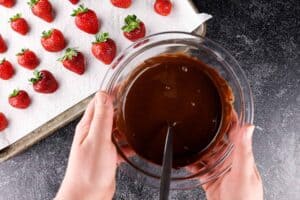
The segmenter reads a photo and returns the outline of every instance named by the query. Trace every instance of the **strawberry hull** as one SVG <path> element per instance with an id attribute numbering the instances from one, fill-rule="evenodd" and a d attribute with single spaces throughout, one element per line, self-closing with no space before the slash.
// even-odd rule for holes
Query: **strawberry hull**
<path id="1" fill-rule="evenodd" d="M 22 35 L 26 35 L 27 34 L 29 30 L 29 26 L 27 22 L 24 18 L 20 18 L 16 20 L 11 22 L 11 28 L 15 31 Z"/>
<path id="2" fill-rule="evenodd" d="M 9 98 L 9 103 L 12 107 L 20 109 L 26 109 L 31 104 L 31 100 L 27 92 L 23 90 L 14 90 L 10 97 Z"/>
<path id="3" fill-rule="evenodd" d="M 0 63 L 0 79 L 7 80 L 11 79 L 15 72 L 13 67 L 11 63 L 10 62 L 6 60 L 2 60 Z"/>
<path id="4" fill-rule="evenodd" d="M 171 13 L 172 9 L 172 2 L 169 0 L 156 0 L 155 4 L 154 5 L 154 9 L 156 13 L 163 16 L 167 16 Z"/>
<path id="5" fill-rule="evenodd" d="M 41 39 L 41 43 L 45 50 L 49 51 L 50 52 L 58 52 L 62 50 L 66 47 L 66 42 L 64 37 L 61 31 L 57 29 L 50 29 L 52 30 L 42 32 L 44 33 Z"/>
<path id="6" fill-rule="evenodd" d="M 142 21 L 140 24 L 140 28 L 138 28 L 130 32 L 125 32 L 123 33 L 126 38 L 133 42 L 137 41 L 137 40 L 142 38 L 145 37 L 146 33 L 146 29 L 144 24 Z"/>
<path id="7" fill-rule="evenodd" d="M 48 94 L 53 93 L 58 89 L 59 85 L 52 73 L 46 70 L 43 70 L 39 71 L 35 71 L 34 73 L 35 77 L 29 80 L 33 83 L 33 87 L 36 92 L 41 93 Z"/>
<path id="8" fill-rule="evenodd" d="M 75 23 L 78 28 L 83 31 L 90 34 L 97 34 L 100 28 L 100 23 L 95 12 L 92 10 L 87 8 L 82 5 L 81 5 L 75 10 L 74 10 L 72 15 L 71 16 L 75 17 Z"/>
<path id="9" fill-rule="evenodd" d="M 63 61 L 63 66 L 67 69 L 79 75 L 80 75 L 84 74 L 85 70 L 85 59 L 82 53 L 81 52 L 77 52 L 77 55 L 72 57 L 72 59 L 67 59 Z"/>
<path id="10" fill-rule="evenodd" d="M 96 35 L 96 41 L 92 43 L 91 51 L 96 58 L 101 61 L 105 64 L 107 65 L 111 64 L 115 57 L 117 52 L 117 46 L 115 42 L 115 41 L 110 38 L 109 37 L 109 33 L 106 32 L 101 34 L 100 33 Z"/>
<path id="11" fill-rule="evenodd" d="M 51 22 L 54 20 L 53 9 L 51 3 L 47 0 L 37 0 L 39 1 L 34 1 L 30 4 L 31 6 L 32 13 L 36 16 L 44 20 L 45 21 L 50 23 Z"/>

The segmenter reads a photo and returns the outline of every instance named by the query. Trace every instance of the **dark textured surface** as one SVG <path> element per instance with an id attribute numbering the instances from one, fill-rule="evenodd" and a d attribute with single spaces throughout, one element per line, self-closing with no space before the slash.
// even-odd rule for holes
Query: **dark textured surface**
<path id="1" fill-rule="evenodd" d="M 300 10 L 299 0 L 272 1 L 254 0 L 245 1 L 239 0 L 224 1 L 218 0 L 213 1 L 205 0 L 200 0 L 196 3 L 202 11 L 214 14 L 214 19 L 209 22 L 208 29 L 208 37 L 219 43 L 231 52 L 245 71 L 253 90 L 255 102 L 255 123 L 257 127 L 254 137 L 254 151 L 258 166 L 264 182 L 265 200 L 290 200 L 299 199 L 300 193 L 300 132 L 300 68 L 299 64 L 300 22 L 299 16 Z M 0 200 L 17 200 L 21 199 L 28 200 L 47 200 L 53 198 L 62 179 L 65 169 L 76 121 L 60 130 L 52 136 L 36 145 L 24 153 L 0 165 Z M 118 176 L 118 188 L 116 199 L 141 199 L 146 200 L 157 199 L 156 191 L 129 178 L 121 172 Z M 203 193 L 199 190 L 172 192 L 172 199 L 187 199 L 192 200 L 204 199 Z"/>

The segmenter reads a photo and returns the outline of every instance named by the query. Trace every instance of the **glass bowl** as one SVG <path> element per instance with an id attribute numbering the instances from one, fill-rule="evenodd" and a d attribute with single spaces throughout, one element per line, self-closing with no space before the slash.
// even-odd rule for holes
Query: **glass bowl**
<path id="1" fill-rule="evenodd" d="M 238 118 L 238 127 L 244 124 L 253 122 L 253 101 L 251 91 L 243 71 L 237 62 L 227 51 L 217 44 L 209 39 L 188 33 L 182 32 L 164 32 L 149 36 L 136 42 L 120 53 L 113 63 L 111 68 L 107 73 L 101 87 L 104 90 L 114 97 L 114 104 L 116 108 L 118 100 L 118 88 L 128 77 L 135 68 L 145 60 L 165 53 L 183 53 L 198 59 L 219 72 L 220 76 L 226 80 L 231 88 L 235 100 L 233 106 Z M 171 189 L 192 189 L 215 179 L 221 176 L 229 170 L 231 165 L 230 158 L 233 146 L 226 132 L 219 140 L 215 142 L 214 146 L 197 161 L 188 166 L 177 169 L 172 169 L 171 180 Z M 112 139 L 119 153 L 128 165 L 121 168 L 128 176 L 135 180 L 155 187 L 159 187 L 161 170 L 161 166 L 152 163 L 137 155 L 127 142 L 125 134 L 120 133 L 114 124 Z"/>

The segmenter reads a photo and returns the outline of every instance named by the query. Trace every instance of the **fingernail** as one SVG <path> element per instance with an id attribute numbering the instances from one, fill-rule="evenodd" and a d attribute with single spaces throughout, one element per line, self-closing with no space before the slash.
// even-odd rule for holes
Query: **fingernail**
<path id="1" fill-rule="evenodd" d="M 108 99 L 108 95 L 106 93 L 102 92 L 98 92 L 96 95 L 96 104 L 101 105 L 99 104 L 105 105 L 107 103 Z"/>

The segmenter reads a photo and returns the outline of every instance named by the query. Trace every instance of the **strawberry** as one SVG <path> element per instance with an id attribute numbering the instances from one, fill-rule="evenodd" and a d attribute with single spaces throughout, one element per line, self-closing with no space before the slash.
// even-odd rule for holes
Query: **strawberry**
<path id="1" fill-rule="evenodd" d="M 18 64 L 30 70 L 35 69 L 39 64 L 39 60 L 34 52 L 28 49 L 22 49 L 21 52 L 16 55 L 17 57 Z"/>
<path id="2" fill-rule="evenodd" d="M 94 56 L 105 64 L 111 64 L 116 55 L 117 49 L 115 42 L 111 39 L 110 40 L 109 35 L 108 33 L 104 33 L 100 34 L 100 33 L 96 35 L 96 41 L 92 43 L 92 52 Z"/>
<path id="3" fill-rule="evenodd" d="M 28 4 L 31 8 L 33 14 L 47 22 L 51 23 L 54 19 L 53 13 L 53 9 L 51 3 L 47 0 L 30 0 L 28 3 Z"/>
<path id="4" fill-rule="evenodd" d="M 51 93 L 55 92 L 58 88 L 58 83 L 52 74 L 52 73 L 46 70 L 39 71 L 35 70 L 33 74 L 34 74 L 34 78 L 32 78 L 29 80 L 33 85 L 33 87 L 36 92 L 43 93 Z"/>
<path id="5" fill-rule="evenodd" d="M 27 92 L 23 90 L 19 90 L 15 89 L 9 97 L 9 104 L 13 107 L 20 109 L 24 109 L 28 107 L 30 105 L 31 101 L 31 100 Z"/>
<path id="6" fill-rule="evenodd" d="M 132 2 L 131 0 L 111 0 L 111 3 L 115 6 L 121 8 L 129 8 L 131 6 Z"/>
<path id="7" fill-rule="evenodd" d="M 27 21 L 23 18 L 22 18 L 20 13 L 19 13 L 14 16 L 10 18 L 11 28 L 22 35 L 26 35 L 28 33 L 29 29 L 29 27 Z"/>
<path id="8" fill-rule="evenodd" d="M 84 7 L 85 6 L 81 5 L 75 10 L 73 10 L 73 14 L 71 16 L 75 17 L 75 23 L 78 28 L 87 33 L 92 34 L 96 34 L 99 30 L 100 26 L 97 17 L 96 13 L 92 10 Z"/>
<path id="9" fill-rule="evenodd" d="M 154 3 L 154 8 L 156 12 L 157 13 L 163 16 L 166 16 L 170 14 L 172 9 L 172 2 L 169 0 L 156 0 L 155 5 Z"/>
<path id="10" fill-rule="evenodd" d="M 128 39 L 132 41 L 135 41 L 139 39 L 144 37 L 146 33 L 146 31 L 144 23 L 138 19 L 136 15 L 128 15 L 125 19 L 125 24 L 122 28 L 124 36 Z"/>
<path id="11" fill-rule="evenodd" d="M 63 57 L 59 59 L 63 64 L 63 65 L 65 68 L 78 74 L 81 75 L 85 72 L 85 59 L 82 53 L 73 48 L 68 48 L 65 53 Z"/>
<path id="12" fill-rule="evenodd" d="M 68 0 L 73 4 L 77 4 L 80 0 Z"/>
<path id="13" fill-rule="evenodd" d="M 14 74 L 14 70 L 12 64 L 8 61 L 4 59 L 3 58 L 0 62 L 0 78 L 4 80 L 7 80 L 11 78 Z"/>
<path id="14" fill-rule="evenodd" d="M 2 131 L 6 129 L 8 125 L 8 121 L 5 115 L 1 112 L 0 113 L 0 131 Z"/>
<path id="15" fill-rule="evenodd" d="M 7 46 L 4 40 L 1 35 L 0 33 L 0 53 L 2 53 L 6 52 L 7 48 Z"/>
<path id="16" fill-rule="evenodd" d="M 62 50 L 65 48 L 66 44 L 64 37 L 61 31 L 60 31 L 56 29 L 52 29 L 48 31 L 43 31 L 41 41 L 42 46 L 46 49 L 45 50 L 52 52 L 57 52 Z"/>
<path id="17" fill-rule="evenodd" d="M 14 6 L 15 4 L 15 0 L 0 0 L 0 5 L 1 5 L 5 7 L 10 8 Z"/>

